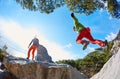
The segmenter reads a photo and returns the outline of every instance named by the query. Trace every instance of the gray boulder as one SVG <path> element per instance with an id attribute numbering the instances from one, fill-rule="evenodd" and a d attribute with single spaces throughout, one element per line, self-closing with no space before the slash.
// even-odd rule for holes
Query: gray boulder
<path id="1" fill-rule="evenodd" d="M 47 50 L 44 46 L 39 44 L 37 51 L 37 56 L 34 58 L 38 61 L 41 61 L 44 62 L 42 61 L 46 62 L 53 63 L 51 56 L 49 56 Z"/>

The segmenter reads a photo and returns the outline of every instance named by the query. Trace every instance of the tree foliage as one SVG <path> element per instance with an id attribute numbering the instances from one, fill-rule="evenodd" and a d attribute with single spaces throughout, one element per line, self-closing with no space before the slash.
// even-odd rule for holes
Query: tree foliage
<path id="1" fill-rule="evenodd" d="M 49 14 L 47 13 L 52 13 L 55 9 L 63 6 L 67 6 L 69 9 L 71 11 L 75 13 L 79 13 L 79 14 L 83 13 L 87 15 L 89 15 L 96 11 L 97 10 L 102 10 L 100 9 L 106 10 L 110 13 L 112 17 L 117 18 L 119 19 L 120 17 L 120 2 L 119 2 L 116 0 L 16 0 L 16 2 L 20 4 L 24 9 L 28 9 L 32 11 L 40 11 L 41 13 L 45 13 Z"/>
<path id="2" fill-rule="evenodd" d="M 7 45 L 3 45 L 3 47 L 0 47 L 0 62 L 2 62 L 4 57 L 7 57 L 8 56 L 7 50 L 8 48 Z M 0 36 L 0 40 L 2 37 Z M 2 42 L 1 40 L 0 42 Z M 0 44 L 1 44 L 1 43 Z"/>
<path id="3" fill-rule="evenodd" d="M 25 10 L 25 8 L 30 10 L 33 11 L 40 11 L 42 13 L 52 13 L 54 10 L 55 9 L 62 6 L 64 4 L 64 0 L 16 0 L 17 3 L 21 4 L 21 5 Z"/>
<path id="4" fill-rule="evenodd" d="M 6 51 L 6 50 L 0 48 L 0 62 L 3 62 L 3 58 L 7 56 L 8 54 Z"/>

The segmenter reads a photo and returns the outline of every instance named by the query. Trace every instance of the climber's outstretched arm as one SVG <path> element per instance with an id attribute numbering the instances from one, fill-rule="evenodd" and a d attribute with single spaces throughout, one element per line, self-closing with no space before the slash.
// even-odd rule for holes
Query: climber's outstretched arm
<path id="1" fill-rule="evenodd" d="M 73 18 L 75 25 L 79 24 L 79 23 L 78 19 L 74 16 L 74 13 L 71 13 L 71 17 Z"/>
<path id="2" fill-rule="evenodd" d="M 76 31 L 79 32 L 83 29 L 85 28 L 78 20 L 74 15 L 74 13 L 71 13 L 71 17 L 72 17 L 74 21 L 74 25 L 75 24 L 73 28 L 75 32 Z"/>
<path id="3" fill-rule="evenodd" d="M 32 40 L 29 44 L 28 49 L 32 43 Z"/>

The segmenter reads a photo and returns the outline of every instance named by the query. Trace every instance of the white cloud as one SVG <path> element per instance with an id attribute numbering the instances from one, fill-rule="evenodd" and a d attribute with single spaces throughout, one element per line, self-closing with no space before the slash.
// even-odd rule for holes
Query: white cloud
<path id="1" fill-rule="evenodd" d="M 69 48 L 73 46 L 71 45 L 73 44 L 69 43 L 68 44 L 63 47 L 65 48 Z"/>
<path id="2" fill-rule="evenodd" d="M 54 42 L 50 41 L 41 34 L 37 29 L 33 28 L 22 28 L 19 24 L 14 21 L 10 20 L 7 20 L 0 18 L 0 29 L 8 39 L 14 41 L 16 45 L 19 45 L 22 49 L 27 50 L 29 50 L 27 48 L 29 43 L 30 43 L 31 40 L 36 34 L 40 41 L 40 45 L 41 44 L 47 48 L 48 52 L 48 53 L 53 59 L 53 61 L 64 59 L 72 59 L 74 55 L 73 55 L 68 51 L 67 51 L 62 47 L 64 46 L 61 46 Z M 27 54 L 27 52 L 26 50 L 26 54 L 25 52 L 20 53 L 22 52 L 17 51 L 16 53 L 13 53 L 14 55 L 19 56 L 25 57 Z M 68 47 L 72 46 L 71 45 L 70 43 Z M 15 49 L 19 49 L 21 48 L 17 48 Z M 13 47 L 15 47 L 14 45 Z"/>
<path id="3" fill-rule="evenodd" d="M 95 48 L 89 46 L 88 48 L 90 53 L 91 52 L 95 51 Z"/>
<path id="4" fill-rule="evenodd" d="M 112 31 L 110 34 L 105 37 L 105 39 L 109 40 L 107 41 L 112 41 L 116 36 L 118 34 L 114 34 Z"/>

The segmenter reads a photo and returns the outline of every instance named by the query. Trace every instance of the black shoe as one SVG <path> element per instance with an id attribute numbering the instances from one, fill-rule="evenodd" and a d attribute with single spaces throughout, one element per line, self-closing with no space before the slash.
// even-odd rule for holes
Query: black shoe
<path id="1" fill-rule="evenodd" d="M 104 41 L 104 46 L 107 46 L 108 44 L 107 40 Z"/>
<path id="2" fill-rule="evenodd" d="M 105 40 L 104 43 L 104 48 L 105 46 L 108 52 L 109 49 L 109 45 L 107 40 Z"/>
<path id="3" fill-rule="evenodd" d="M 88 41 L 87 41 L 82 45 L 84 45 L 83 48 L 83 50 L 85 50 L 90 42 Z"/>
<path id="4" fill-rule="evenodd" d="M 71 13 L 71 17 L 74 17 L 74 13 Z"/>
<path id="5" fill-rule="evenodd" d="M 26 59 L 30 60 L 29 59 L 28 56 Z"/>

